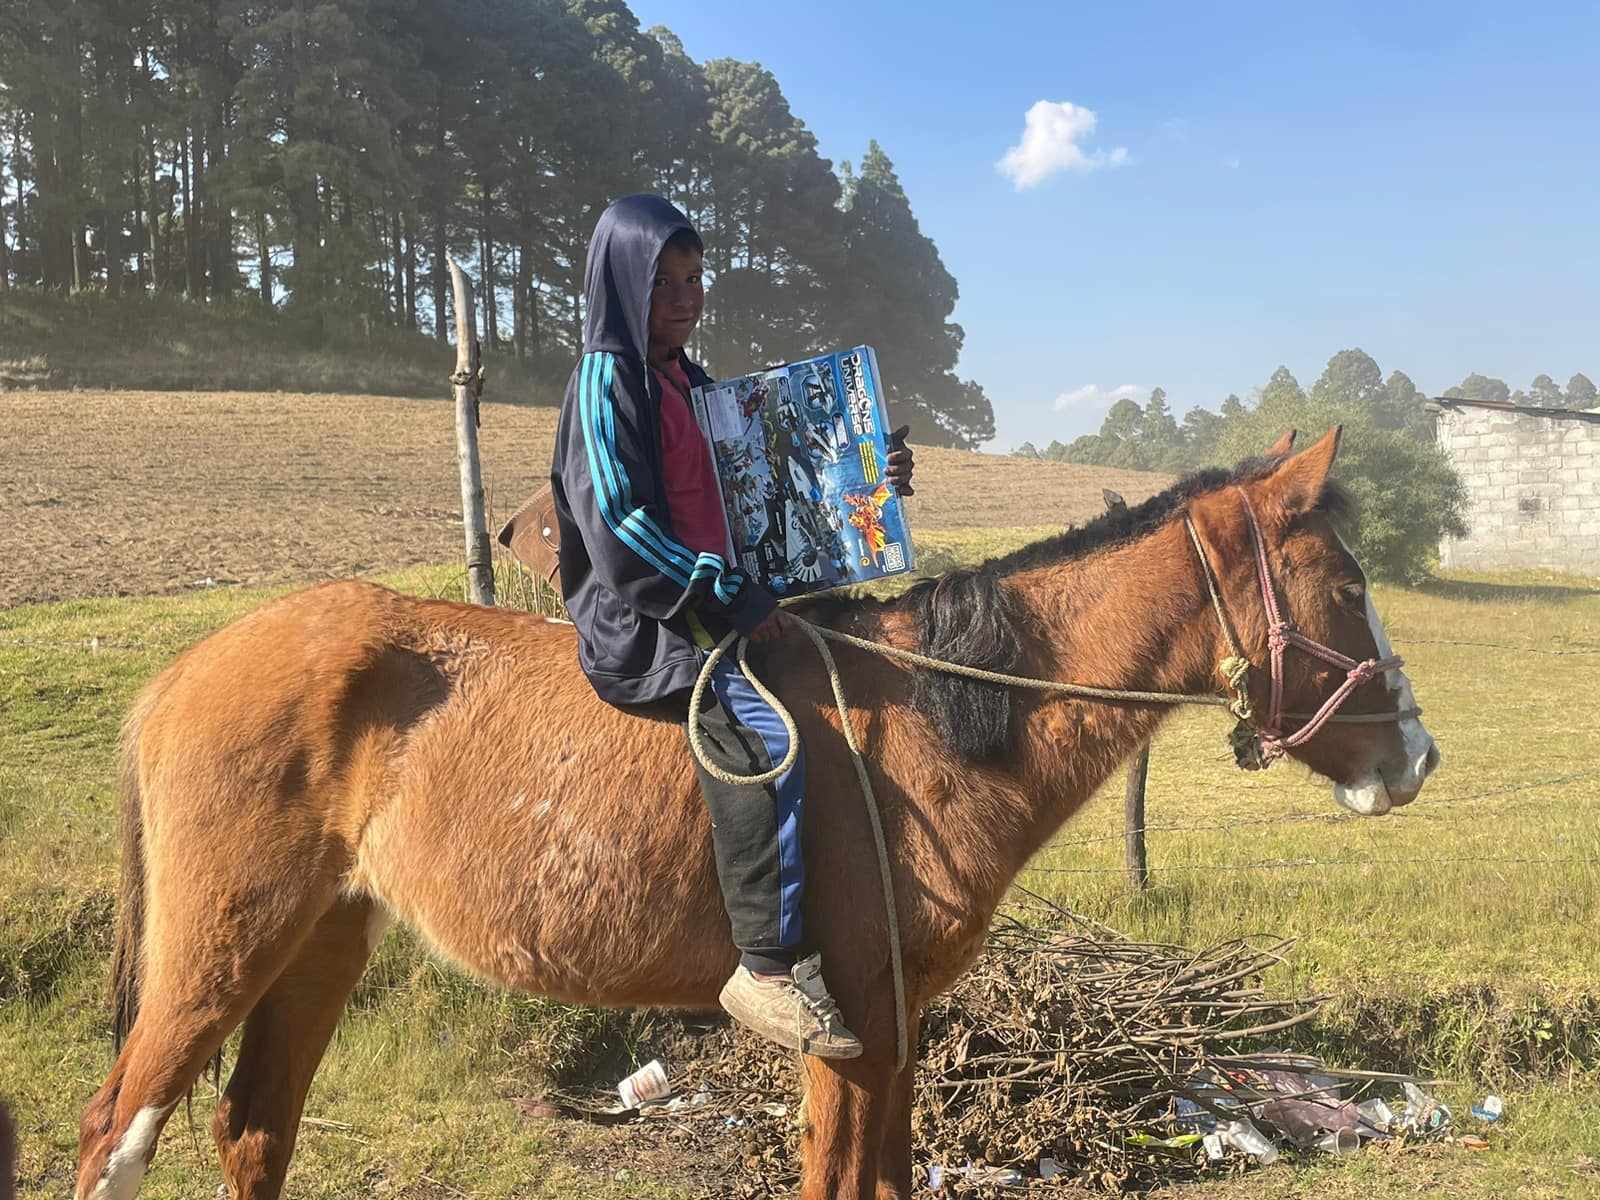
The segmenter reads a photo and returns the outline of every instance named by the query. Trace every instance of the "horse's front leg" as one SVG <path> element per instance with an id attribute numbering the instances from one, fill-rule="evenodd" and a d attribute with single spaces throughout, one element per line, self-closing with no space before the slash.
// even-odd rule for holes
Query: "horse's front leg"
<path id="1" fill-rule="evenodd" d="M 902 1197 L 905 1191 L 879 1193 L 880 1157 L 897 1081 L 893 1048 L 869 1044 L 861 1057 L 849 1060 L 826 1060 L 808 1056 L 804 1060 L 807 1077 L 805 1109 L 807 1124 L 803 1145 L 803 1176 L 800 1200 L 876 1200 L 879 1195 Z M 909 1125 L 906 1144 L 909 1155 Z"/>
<path id="2" fill-rule="evenodd" d="M 894 1074 L 890 1087 L 883 1125 L 875 1200 L 909 1200 L 914 1186 L 912 1151 L 912 1115 L 920 1012 L 914 1011 L 908 1021 L 907 1035 L 911 1049 L 906 1066 Z"/>

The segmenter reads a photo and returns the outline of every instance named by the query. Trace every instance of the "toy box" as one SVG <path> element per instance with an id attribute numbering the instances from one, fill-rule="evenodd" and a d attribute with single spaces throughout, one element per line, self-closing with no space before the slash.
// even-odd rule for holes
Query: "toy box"
<path id="1" fill-rule="evenodd" d="M 779 597 L 808 593 L 910 571 L 915 564 L 901 499 L 884 478 L 888 443 L 885 406 L 874 351 L 858 347 L 693 389 L 694 412 L 711 448 L 727 514 L 732 556 L 750 575 Z"/>

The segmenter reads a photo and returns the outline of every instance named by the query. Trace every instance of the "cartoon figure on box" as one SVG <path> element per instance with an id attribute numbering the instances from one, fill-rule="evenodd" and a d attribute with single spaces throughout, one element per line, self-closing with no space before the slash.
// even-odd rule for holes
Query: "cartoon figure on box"
<path id="1" fill-rule="evenodd" d="M 851 510 L 848 522 L 859 532 L 866 552 L 863 556 L 863 565 L 879 564 L 885 548 L 887 535 L 882 516 L 882 509 L 889 496 L 889 483 L 885 480 L 871 493 L 845 493 L 844 498 Z"/>
<path id="2" fill-rule="evenodd" d="M 883 461 L 875 446 L 870 421 L 861 429 L 853 408 L 847 411 L 837 366 L 826 357 L 730 382 L 705 396 L 705 421 L 712 432 L 734 553 L 747 570 L 779 594 L 830 587 L 858 577 L 863 568 L 894 569 L 898 545 L 889 547 L 883 509 L 891 490 L 883 481 Z"/>

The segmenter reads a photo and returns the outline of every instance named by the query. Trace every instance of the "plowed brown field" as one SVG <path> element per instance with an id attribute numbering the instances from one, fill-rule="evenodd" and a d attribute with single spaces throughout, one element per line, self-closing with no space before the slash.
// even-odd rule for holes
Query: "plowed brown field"
<path id="1" fill-rule="evenodd" d="M 293 583 L 385 571 L 461 558 L 460 504 L 451 407 L 446 402 L 370 396 L 260 393 L 10 392 L 0 394 L 0 607 L 80 597 L 171 592 L 216 585 Z M 1110 486 L 1135 502 L 1167 484 L 1164 476 L 925 448 L 917 450 L 917 493 L 909 508 L 914 529 L 938 529 L 1058 524 L 1084 520 L 1102 509 L 1101 488 Z M 484 479 L 490 494 L 491 527 L 542 481 L 549 461 L 556 416 L 552 409 L 485 403 L 480 434 Z"/>

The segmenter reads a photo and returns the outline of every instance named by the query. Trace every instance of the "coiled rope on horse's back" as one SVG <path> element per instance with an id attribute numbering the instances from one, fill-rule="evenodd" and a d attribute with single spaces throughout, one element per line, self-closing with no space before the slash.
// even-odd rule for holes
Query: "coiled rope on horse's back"
<path id="1" fill-rule="evenodd" d="M 838 667 L 827 642 L 833 641 L 916 666 L 1002 685 L 1084 698 L 1137 703 L 1184 704 L 1226 708 L 1246 722 L 1250 717 L 1243 681 L 1249 667 L 1223 614 L 1217 586 L 1206 562 L 1207 584 L 1234 653 L 1221 665 L 1235 699 L 1213 694 L 1168 693 L 1096 687 L 1007 674 L 943 660 L 813 624 L 789 613 L 789 619 L 813 642 L 825 665 L 842 727 L 862 792 L 877 853 L 887 922 L 895 1000 L 898 1069 L 904 1069 L 909 1054 L 902 956 L 893 883 L 879 809 L 851 719 Z M 698 762 L 713 778 L 732 786 L 761 785 L 775 780 L 795 764 L 801 741 L 792 715 L 751 669 L 747 660 L 748 641 L 735 633 L 728 634 L 706 657 L 691 694 L 687 737 Z M 698 716 L 714 667 L 736 641 L 739 670 L 782 721 L 790 742 L 783 760 L 764 773 L 741 777 L 716 765 L 705 747 Z M 1384 722 L 1420 715 L 1419 707 L 1393 713 L 1340 715 L 1325 719 L 1350 723 Z M 1283 714 L 1288 717 L 1306 719 L 1305 714 Z"/>
<path id="2" fill-rule="evenodd" d="M 694 686 L 689 704 L 688 735 L 693 754 L 708 774 L 722 783 L 735 786 L 753 786 L 772 782 L 795 764 L 801 742 L 793 717 L 747 663 L 748 640 L 730 632 L 707 656 Z M 1060 693 L 1084 698 L 1151 703 L 1185 703 L 1227 707 L 1230 702 L 1221 696 L 1176 694 L 1102 688 L 1011 675 L 946 661 L 816 625 L 790 614 L 788 619 L 805 633 L 822 657 L 865 804 L 877 853 L 887 922 L 894 989 L 897 1042 L 897 1069 L 904 1069 L 909 1054 L 903 966 L 896 905 L 887 846 L 878 806 L 854 729 L 837 664 L 826 641 L 834 641 L 922 667 L 1003 685 Z M 742 777 L 715 764 L 705 746 L 698 716 L 713 669 L 736 641 L 738 669 L 781 719 L 790 740 L 784 759 L 766 772 Z"/>

